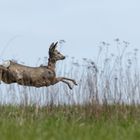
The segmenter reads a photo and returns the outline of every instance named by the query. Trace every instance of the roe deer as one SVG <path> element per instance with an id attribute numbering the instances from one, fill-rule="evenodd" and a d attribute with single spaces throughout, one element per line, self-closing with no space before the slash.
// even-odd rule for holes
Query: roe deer
<path id="1" fill-rule="evenodd" d="M 46 66 L 35 67 L 31 67 L 20 64 L 17 63 L 10 60 L 6 62 L 2 65 L 0 65 L 0 81 L 2 81 L 8 84 L 15 83 L 17 83 L 21 85 L 28 86 L 40 87 L 53 85 L 61 81 L 62 82 L 68 85 L 69 88 L 72 89 L 71 82 L 75 85 L 77 85 L 76 81 L 72 79 L 64 77 L 56 77 L 55 66 L 56 68 L 56 63 L 58 60 L 62 60 L 65 59 L 65 55 L 64 57 L 60 52 L 59 53 L 56 49 L 58 42 L 50 44 L 49 53 L 48 65 Z"/>

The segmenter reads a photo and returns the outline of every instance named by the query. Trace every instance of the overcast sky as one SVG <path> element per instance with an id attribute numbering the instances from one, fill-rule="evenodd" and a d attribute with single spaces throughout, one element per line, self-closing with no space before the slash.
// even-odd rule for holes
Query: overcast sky
<path id="1" fill-rule="evenodd" d="M 97 53 L 96 50 L 98 45 L 100 41 L 112 42 L 116 38 L 130 42 L 132 47 L 139 48 L 140 44 L 140 0 L 0 0 L 0 54 L 2 59 L 9 59 L 14 58 L 24 62 L 28 64 L 34 64 L 40 56 L 42 59 L 44 56 L 48 56 L 48 48 L 52 41 L 56 41 L 62 39 L 66 40 L 66 43 L 61 47 L 61 51 L 65 54 L 70 56 L 74 56 L 78 58 L 86 57 L 91 58 Z"/>

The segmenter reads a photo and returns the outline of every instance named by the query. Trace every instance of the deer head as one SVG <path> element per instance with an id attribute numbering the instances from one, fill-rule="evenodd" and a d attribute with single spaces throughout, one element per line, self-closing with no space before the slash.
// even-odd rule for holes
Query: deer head
<path id="1" fill-rule="evenodd" d="M 49 58 L 52 60 L 56 61 L 65 59 L 65 56 L 64 56 L 58 51 L 56 49 L 58 42 L 54 43 L 53 42 L 50 46 L 49 51 Z"/>

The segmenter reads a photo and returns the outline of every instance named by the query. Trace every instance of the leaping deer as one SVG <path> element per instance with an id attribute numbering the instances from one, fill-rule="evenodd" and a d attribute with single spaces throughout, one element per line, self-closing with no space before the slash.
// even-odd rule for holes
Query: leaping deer
<path id="1" fill-rule="evenodd" d="M 76 81 L 72 79 L 64 77 L 56 77 L 56 71 L 55 73 L 56 63 L 57 61 L 65 59 L 65 55 L 64 57 L 60 52 L 59 53 L 56 49 L 58 42 L 51 44 L 49 50 L 49 55 L 48 64 L 47 66 L 33 67 L 26 66 L 9 60 L 10 61 L 6 61 L 3 65 L 0 65 L 0 81 L 2 81 L 8 84 L 14 83 L 18 83 L 20 85 L 28 86 L 41 87 L 45 86 L 47 87 L 51 85 L 53 85 L 61 81 L 62 82 L 68 85 L 69 88 L 72 89 L 71 82 L 75 85 L 77 85 Z"/>

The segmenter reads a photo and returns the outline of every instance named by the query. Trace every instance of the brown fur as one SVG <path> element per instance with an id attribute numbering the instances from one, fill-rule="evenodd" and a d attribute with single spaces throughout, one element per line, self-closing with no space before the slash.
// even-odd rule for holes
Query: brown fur
<path id="1" fill-rule="evenodd" d="M 39 87 L 48 86 L 53 85 L 61 81 L 62 82 L 68 85 L 69 88 L 72 89 L 72 87 L 69 81 L 70 81 L 74 84 L 77 85 L 75 81 L 75 80 L 69 78 L 61 77 L 56 77 L 55 69 L 55 65 L 58 60 L 62 60 L 66 58 L 56 50 L 57 44 L 58 43 L 52 43 L 49 49 L 49 53 L 48 66 L 32 67 L 27 66 L 19 64 L 15 62 L 11 61 L 8 62 L 10 62 L 8 67 L 6 67 L 2 65 L 0 65 L 0 81 L 2 81 L 8 84 L 15 83 L 17 83 L 21 85 Z"/>

